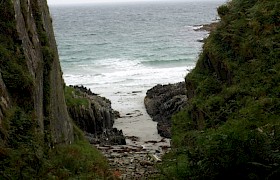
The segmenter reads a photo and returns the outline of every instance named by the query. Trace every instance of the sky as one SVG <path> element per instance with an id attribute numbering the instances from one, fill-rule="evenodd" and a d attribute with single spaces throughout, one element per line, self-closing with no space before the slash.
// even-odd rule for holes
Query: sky
<path id="1" fill-rule="evenodd" d="M 127 2 L 139 2 L 148 1 L 152 2 L 161 1 L 169 1 L 167 0 L 46 0 L 49 2 L 47 3 L 51 5 L 68 4 L 75 4 L 92 3 L 110 3 Z M 178 0 L 181 1 L 197 1 L 195 0 Z M 199 0 L 202 1 L 214 1 L 212 0 Z M 168 0 L 171 1 L 173 0 Z"/>

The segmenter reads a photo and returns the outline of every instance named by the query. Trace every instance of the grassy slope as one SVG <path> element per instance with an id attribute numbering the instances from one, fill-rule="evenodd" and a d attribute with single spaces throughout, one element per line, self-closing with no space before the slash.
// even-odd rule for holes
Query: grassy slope
<path id="1" fill-rule="evenodd" d="M 276 0 L 233 0 L 217 9 L 221 20 L 216 30 L 211 33 L 204 46 L 202 52 L 195 68 L 186 78 L 187 92 L 189 99 L 188 107 L 173 118 L 173 151 L 166 156 L 164 166 L 162 166 L 165 177 L 175 177 L 179 179 L 223 179 L 228 178 L 255 179 L 272 179 L 280 175 L 280 72 L 280 2 Z"/>

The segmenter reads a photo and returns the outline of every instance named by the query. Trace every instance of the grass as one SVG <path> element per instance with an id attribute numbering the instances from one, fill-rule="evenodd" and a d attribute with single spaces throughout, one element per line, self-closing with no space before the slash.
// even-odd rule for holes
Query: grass
<path id="1" fill-rule="evenodd" d="M 87 98 L 83 97 L 81 92 L 80 91 L 75 89 L 75 88 L 67 86 L 65 86 L 65 97 L 66 103 L 68 107 L 81 106 L 88 107 L 89 105 L 89 100 Z"/>
<path id="2" fill-rule="evenodd" d="M 78 141 L 71 145 L 64 145 L 58 146 L 50 152 L 49 161 L 52 163 L 47 164 L 45 171 L 47 177 L 51 178 L 62 179 L 99 179 L 103 177 L 108 177 L 111 175 L 109 171 L 109 167 L 106 158 L 95 148 L 86 141 Z"/>
<path id="3" fill-rule="evenodd" d="M 20 149 L 6 149 L 0 148 L 1 152 L 5 152 L 1 154 L 0 168 L 1 166 L 0 177 L 2 179 L 99 179 L 108 178 L 111 176 L 112 180 L 114 178 L 111 175 L 107 161 L 103 155 L 95 148 L 86 141 L 77 141 L 71 145 L 60 145 L 51 150 L 47 153 L 42 152 L 42 147 L 37 145 L 32 148 L 29 146 L 20 146 Z"/>
<path id="4" fill-rule="evenodd" d="M 13 108 L 8 114 L 4 122 L 6 127 L 6 132 L 4 137 L 1 137 L 0 154 L 0 179 L 91 179 L 114 178 L 111 174 L 107 160 L 99 151 L 85 140 L 82 131 L 75 126 L 74 130 L 75 142 L 70 145 L 58 145 L 54 147 L 50 147 L 43 141 L 44 135 L 40 132 L 36 132 L 34 121 L 24 112 L 19 108 Z"/>

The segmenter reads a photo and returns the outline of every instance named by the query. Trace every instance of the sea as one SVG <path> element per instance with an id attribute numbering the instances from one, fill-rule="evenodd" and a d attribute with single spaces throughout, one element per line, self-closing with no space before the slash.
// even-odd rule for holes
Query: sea
<path id="1" fill-rule="evenodd" d="M 210 23 L 217 20 L 218 16 L 216 11 L 217 7 L 223 3 L 223 1 L 194 1 L 192 2 L 156 2 L 101 4 L 92 4 L 69 6 L 52 6 L 50 7 L 56 37 L 63 74 L 66 84 L 77 85 L 83 85 L 92 89 L 95 93 L 102 94 L 108 94 L 108 91 L 113 93 L 127 91 L 141 91 L 146 90 L 158 84 L 165 84 L 183 81 L 188 71 L 194 67 L 202 48 L 202 43 L 198 41 L 206 37 L 209 32 L 201 31 L 194 31 L 202 25 Z"/>
<path id="2" fill-rule="evenodd" d="M 207 31 L 194 31 L 203 25 L 217 21 L 217 7 L 225 2 L 225 0 L 202 1 L 200 0 L 186 1 L 167 1 L 161 2 L 155 1 L 151 2 L 109 3 L 50 6 L 50 10 L 53 21 L 54 28 L 64 79 L 67 85 L 82 85 L 90 89 L 95 93 L 104 96 L 112 101 L 112 105 L 116 110 L 120 111 L 122 116 L 135 113 L 135 118 L 145 114 L 144 109 L 143 100 L 147 90 L 158 84 L 166 84 L 184 81 L 184 77 L 195 65 L 202 48 L 203 43 L 200 41 L 209 35 Z"/>

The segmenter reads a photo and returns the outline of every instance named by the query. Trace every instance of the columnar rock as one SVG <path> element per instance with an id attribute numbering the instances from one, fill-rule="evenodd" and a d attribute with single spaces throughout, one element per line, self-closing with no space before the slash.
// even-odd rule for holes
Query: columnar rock
<path id="1" fill-rule="evenodd" d="M 91 94 L 84 91 L 84 92 L 81 90 L 85 88 L 75 86 L 75 91 L 80 93 L 74 93 L 72 90 L 72 98 L 77 99 L 81 98 L 88 102 L 88 103 L 77 105 L 68 105 L 68 110 L 70 114 L 70 115 L 77 125 L 84 131 L 93 134 L 101 134 L 106 129 L 110 129 L 113 127 L 114 119 L 114 111 L 111 106 L 111 102 L 107 99 L 106 98 L 95 95 L 91 95 Z"/>
<path id="2" fill-rule="evenodd" d="M 184 82 L 180 82 L 180 83 L 165 85 L 158 85 L 147 91 L 146 96 L 144 101 L 146 109 L 148 113 L 152 118 L 154 121 L 158 122 L 157 129 L 158 127 L 158 132 L 161 136 L 169 138 L 171 137 L 171 116 L 178 112 L 186 105 L 187 99 L 185 87 L 185 83 Z"/>
<path id="3" fill-rule="evenodd" d="M 91 143 L 112 144 L 125 144 L 125 138 L 122 132 L 113 127 L 115 116 L 119 113 L 112 109 L 110 100 L 93 93 L 88 89 L 82 86 L 72 86 L 69 88 L 71 92 L 69 92 L 71 97 L 67 95 L 68 101 L 66 98 L 69 113 L 74 122 L 78 125 L 79 128 L 85 132 L 87 137 Z M 73 100 L 72 104 L 68 99 L 72 99 Z M 83 103 L 79 103 L 78 101 L 83 101 Z"/>

